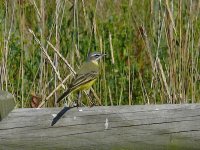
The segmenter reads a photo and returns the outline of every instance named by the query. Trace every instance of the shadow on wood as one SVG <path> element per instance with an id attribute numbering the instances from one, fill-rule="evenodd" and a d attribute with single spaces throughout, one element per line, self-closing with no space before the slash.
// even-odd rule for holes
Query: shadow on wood
<path id="1" fill-rule="evenodd" d="M 63 116 L 55 126 L 51 127 L 52 115 L 59 112 L 61 108 L 26 109 L 14 109 L 5 119 L 0 122 L 0 149 L 48 149 L 108 149 L 108 150 L 113 149 L 139 149 L 137 150 L 146 149 L 181 149 L 179 150 L 188 149 L 200 149 L 200 104 L 171 105 L 152 105 L 130 106 L 95 107 L 89 108 L 80 108 L 83 110 L 78 112 L 77 108 L 72 109 Z"/>

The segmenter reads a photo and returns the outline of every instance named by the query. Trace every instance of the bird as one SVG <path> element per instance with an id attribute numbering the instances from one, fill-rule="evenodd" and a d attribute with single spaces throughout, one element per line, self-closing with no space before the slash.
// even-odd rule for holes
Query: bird
<path id="1" fill-rule="evenodd" d="M 86 62 L 84 63 L 83 64 L 79 70 L 78 70 L 76 75 L 70 84 L 67 90 L 57 99 L 57 103 L 59 103 L 62 99 L 66 97 L 71 93 L 77 91 L 88 90 L 94 83 L 98 77 L 99 75 L 99 71 L 98 60 L 99 60 L 106 55 L 99 52 L 94 52 L 89 54 Z"/>
<path id="2" fill-rule="evenodd" d="M 71 93 L 77 91 L 87 90 L 91 88 L 91 87 L 95 82 L 97 79 L 99 75 L 99 66 L 98 62 L 102 57 L 106 55 L 99 52 L 93 52 L 89 54 L 87 58 L 87 61 L 83 63 L 83 64 L 77 72 L 77 73 L 69 85 L 67 90 L 57 99 L 57 103 L 58 103 L 66 97 Z M 53 120 L 51 126 L 52 126 L 62 117 L 64 113 L 74 107 L 67 107 L 65 106 L 57 115 Z"/>

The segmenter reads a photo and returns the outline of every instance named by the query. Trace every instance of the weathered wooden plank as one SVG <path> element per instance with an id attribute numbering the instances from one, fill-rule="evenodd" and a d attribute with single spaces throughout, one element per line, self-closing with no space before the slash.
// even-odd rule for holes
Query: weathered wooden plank
<path id="1" fill-rule="evenodd" d="M 84 111 L 79 111 L 75 108 L 66 113 L 56 125 L 52 127 L 50 125 L 53 118 L 51 114 L 59 112 L 60 108 L 40 109 L 14 109 L 0 124 L 0 149 L 81 149 L 182 149 L 200 149 L 200 104 L 184 104 L 182 105 L 162 105 L 128 106 L 99 107 L 85 108 L 80 108 Z M 108 120 L 108 129 L 105 129 L 105 124 L 107 118 Z"/>
<path id="2" fill-rule="evenodd" d="M 6 115 L 7 117 L 7 115 L 10 111 L 14 109 L 15 105 L 14 98 L 9 92 L 3 91 L 0 90 L 0 122 Z"/>

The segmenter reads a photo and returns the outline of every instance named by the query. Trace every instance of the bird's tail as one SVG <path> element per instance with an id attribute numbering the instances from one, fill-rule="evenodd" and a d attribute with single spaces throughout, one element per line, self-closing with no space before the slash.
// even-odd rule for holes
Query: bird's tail
<path id="1" fill-rule="evenodd" d="M 62 94 L 57 100 L 57 104 L 58 103 L 64 98 L 67 97 L 70 92 L 71 92 L 70 88 Z"/>

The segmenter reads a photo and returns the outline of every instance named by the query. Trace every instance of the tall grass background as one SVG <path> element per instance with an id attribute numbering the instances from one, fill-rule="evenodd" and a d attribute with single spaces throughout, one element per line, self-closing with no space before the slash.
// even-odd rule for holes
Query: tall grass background
<path id="1" fill-rule="evenodd" d="M 56 106 L 55 101 L 66 88 L 73 77 L 73 69 L 77 70 L 86 58 L 89 52 L 100 51 L 108 55 L 101 61 L 101 74 L 93 88 L 94 99 L 103 105 L 121 105 L 179 103 L 195 103 L 200 101 L 200 12 L 200 1 L 196 0 L 86 0 L 1 0 L 0 6 L 0 89 L 11 92 L 14 96 L 18 107 L 30 107 L 31 98 L 32 94 L 38 95 L 43 101 L 46 100 L 45 106 L 48 107 Z M 75 92 L 68 98 L 71 101 L 76 98 Z M 90 105 L 85 96 L 83 97 L 85 105 Z M 62 59 L 59 54 L 63 55 Z"/>

